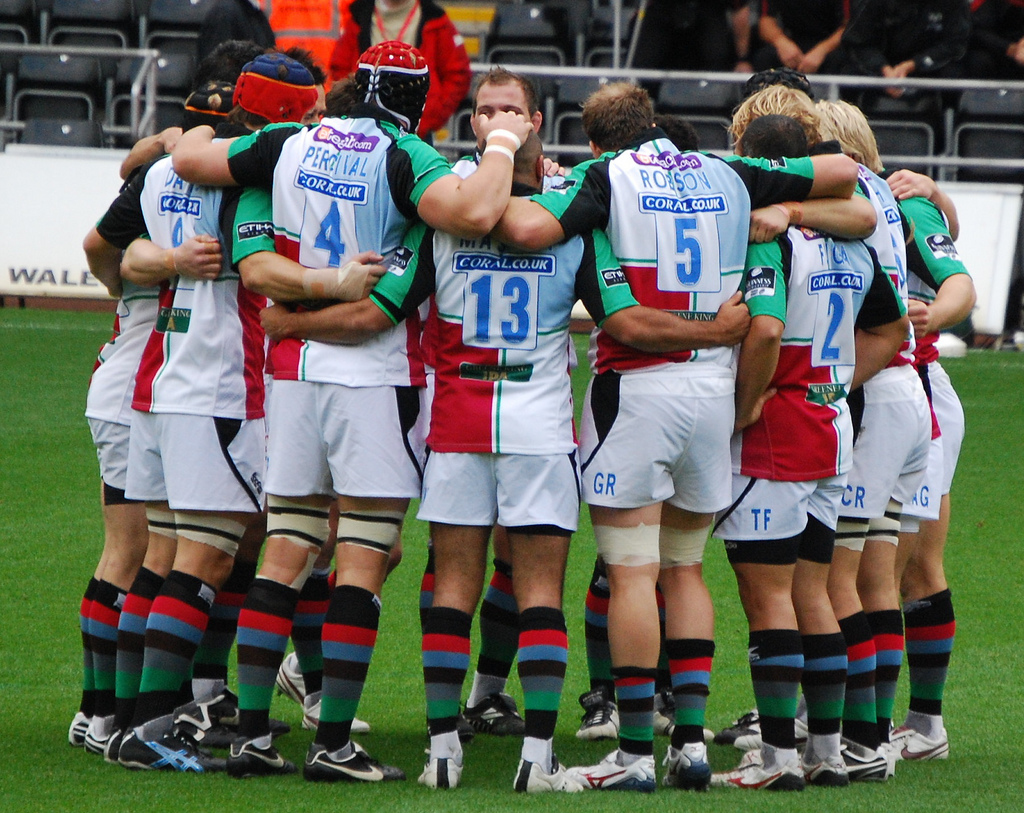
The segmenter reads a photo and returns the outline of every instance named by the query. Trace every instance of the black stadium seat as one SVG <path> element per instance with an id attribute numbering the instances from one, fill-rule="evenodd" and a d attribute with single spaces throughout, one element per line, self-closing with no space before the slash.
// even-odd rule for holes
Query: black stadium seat
<path id="1" fill-rule="evenodd" d="M 26 121 L 20 139 L 22 144 L 33 144 L 76 147 L 103 147 L 103 131 L 98 121 L 31 118 Z"/>
<path id="2" fill-rule="evenodd" d="M 38 0 L 42 13 L 43 27 L 48 44 L 102 47 L 120 47 L 125 48 L 134 43 L 134 10 L 132 0 Z"/>
<path id="3" fill-rule="evenodd" d="M 25 55 L 20 58 L 13 104 L 15 120 L 24 120 L 31 118 L 63 118 L 94 119 L 97 102 L 103 92 L 99 62 L 94 58 L 54 53 Z"/>

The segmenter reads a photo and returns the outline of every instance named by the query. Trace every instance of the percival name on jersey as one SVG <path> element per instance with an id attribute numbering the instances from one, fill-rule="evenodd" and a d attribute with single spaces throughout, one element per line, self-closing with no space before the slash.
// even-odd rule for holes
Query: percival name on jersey
<path id="1" fill-rule="evenodd" d="M 366 249 L 385 253 L 399 246 L 409 224 L 417 219 L 416 206 L 423 191 L 439 177 L 450 172 L 448 165 L 434 150 L 414 136 L 402 134 L 374 108 L 357 105 L 350 118 L 325 118 L 318 127 L 302 128 L 295 125 L 272 125 L 249 139 L 242 139 L 233 149 L 230 160 L 234 177 L 245 184 L 272 188 L 272 217 L 277 251 L 309 268 L 344 265 L 348 258 Z M 404 323 L 355 347 L 290 339 L 276 344 L 271 350 L 274 377 L 355 386 L 422 386 L 426 380 L 419 345 L 421 318 L 415 314 Z"/>

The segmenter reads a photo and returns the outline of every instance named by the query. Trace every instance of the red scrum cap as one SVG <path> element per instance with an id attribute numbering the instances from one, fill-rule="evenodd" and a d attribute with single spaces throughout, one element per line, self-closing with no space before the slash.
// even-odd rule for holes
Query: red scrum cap
<path id="1" fill-rule="evenodd" d="M 245 65 L 235 87 L 233 102 L 247 111 L 265 118 L 272 123 L 287 122 L 298 122 L 316 102 L 317 94 L 312 75 L 302 64 L 280 53 L 261 54 Z"/>

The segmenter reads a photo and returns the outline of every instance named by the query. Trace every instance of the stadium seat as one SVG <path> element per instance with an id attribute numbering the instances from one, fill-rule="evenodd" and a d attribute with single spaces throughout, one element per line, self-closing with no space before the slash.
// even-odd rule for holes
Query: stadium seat
<path id="1" fill-rule="evenodd" d="M 565 112 L 558 115 L 554 122 L 554 138 L 550 148 L 554 158 L 561 164 L 565 166 L 572 166 L 592 156 L 588 154 L 565 152 L 559 152 L 558 147 L 562 145 L 579 146 L 585 146 L 590 142 L 582 126 L 582 114 L 578 111 Z"/>
<path id="2" fill-rule="evenodd" d="M 213 0 L 136 0 L 136 6 L 139 22 L 139 42 L 148 44 L 150 37 L 161 35 L 166 37 L 171 34 L 187 36 L 191 33 L 192 38 L 198 39 L 198 32 L 204 18 Z"/>
<path id="3" fill-rule="evenodd" d="M 967 158 L 1024 158 L 1024 125 L 992 122 L 966 122 L 957 126 L 954 135 L 954 147 L 955 155 Z M 1024 170 L 1016 169 L 1001 169 L 988 167 L 960 168 L 957 173 L 957 180 L 963 181 L 1024 182 Z"/>
<path id="4" fill-rule="evenodd" d="M 490 62 L 559 66 L 566 64 L 566 55 L 571 39 L 567 21 L 566 9 L 553 3 L 504 3 L 498 5 L 488 40 L 492 44 L 488 51 L 486 59 Z"/>
<path id="5" fill-rule="evenodd" d="M 29 44 L 38 41 L 38 20 L 33 0 L 0 0 L 0 44 Z"/>
<path id="6" fill-rule="evenodd" d="M 927 91 L 894 99 L 883 93 L 864 91 L 856 102 L 868 118 L 879 139 L 880 153 L 926 156 L 941 152 L 945 147 L 944 107 L 941 93 Z M 882 139 L 888 139 L 889 143 L 883 148 Z"/>
<path id="7" fill-rule="evenodd" d="M 103 92 L 99 62 L 95 58 L 76 56 L 56 52 L 52 54 L 35 54 L 25 55 L 20 58 L 13 101 L 14 119 L 25 121 L 29 118 L 64 118 L 93 119 L 97 100 Z M 62 102 L 67 108 L 61 109 Z"/>
<path id="8" fill-rule="evenodd" d="M 88 120 L 54 119 L 31 118 L 25 121 L 25 126 L 20 137 L 20 143 L 76 147 L 103 147 L 103 133 L 100 123 Z"/>
<path id="9" fill-rule="evenodd" d="M 157 85 L 159 93 L 181 93 L 185 95 L 192 89 L 192 83 L 196 65 L 194 55 L 191 51 L 177 52 L 172 45 L 170 49 L 161 50 L 157 61 Z M 115 91 L 118 95 L 129 92 L 131 84 L 142 64 L 142 59 L 134 58 L 123 58 L 118 62 L 115 78 Z"/>
<path id="10" fill-rule="evenodd" d="M 134 27 L 134 12 L 132 0 L 37 0 L 41 10 L 41 28 L 48 44 L 100 47 L 115 47 L 128 48 L 134 37 L 128 36 Z"/>
<path id="11" fill-rule="evenodd" d="M 733 147 L 728 130 L 731 120 L 727 118 L 714 116 L 705 116 L 694 114 L 687 114 L 683 117 L 694 127 L 698 137 L 698 149 L 705 151 L 714 151 L 732 153 Z"/>
<path id="12" fill-rule="evenodd" d="M 154 132 L 159 132 L 168 127 L 181 126 L 185 98 L 177 96 L 165 96 L 161 95 L 156 97 L 156 119 L 154 127 Z M 117 128 L 122 131 L 130 126 L 130 96 L 125 94 L 116 96 L 113 100 L 108 111 L 106 121 L 108 128 Z M 115 146 L 126 148 L 131 147 L 134 142 L 130 135 L 124 135 L 119 133 L 114 137 Z"/>
<path id="13" fill-rule="evenodd" d="M 699 80 L 672 80 L 662 82 L 657 94 L 657 107 L 659 111 L 684 113 L 689 112 L 716 113 L 724 117 L 731 116 L 732 110 L 739 99 L 740 86 L 734 83 Z"/>

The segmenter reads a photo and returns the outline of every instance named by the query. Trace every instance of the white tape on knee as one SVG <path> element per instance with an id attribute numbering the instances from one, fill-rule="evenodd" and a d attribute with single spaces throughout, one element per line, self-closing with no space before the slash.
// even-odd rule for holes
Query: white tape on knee
<path id="1" fill-rule="evenodd" d="M 625 528 L 599 525 L 593 526 L 598 552 L 606 564 L 620 566 L 641 566 L 660 563 L 659 541 L 660 526 L 641 524 L 635 527 Z"/>
<path id="2" fill-rule="evenodd" d="M 661 526 L 660 533 L 660 560 L 662 568 L 697 565 L 701 563 L 709 532 L 710 525 L 703 528 L 689 531 Z"/>
<path id="3" fill-rule="evenodd" d="M 237 553 L 239 543 L 245 531 L 245 525 L 234 520 L 208 513 L 190 512 L 175 512 L 174 516 L 177 527 L 178 535 L 193 541 L 213 547 L 232 557 Z"/>
<path id="4" fill-rule="evenodd" d="M 169 538 L 170 539 L 176 541 L 177 537 L 177 531 L 175 525 L 175 513 L 168 510 L 146 507 L 146 513 L 149 533 Z"/>
<path id="5" fill-rule="evenodd" d="M 388 511 L 361 510 L 339 513 L 337 537 L 339 544 L 350 544 L 376 551 L 387 556 L 399 540 L 401 524 L 404 518 L 404 512 Z"/>
<path id="6" fill-rule="evenodd" d="M 893 545 L 898 545 L 899 541 L 898 535 L 901 529 L 902 504 L 890 498 L 883 517 L 870 520 L 867 535 L 869 539 L 887 542 Z"/>
<path id="7" fill-rule="evenodd" d="M 268 495 L 268 506 L 267 536 L 281 538 L 306 551 L 306 564 L 290 585 L 293 589 L 300 590 L 305 583 L 329 535 L 329 509 L 298 503 L 279 496 Z"/>
<path id="8" fill-rule="evenodd" d="M 856 552 L 863 552 L 864 546 L 869 524 L 867 519 L 840 517 L 837 523 L 835 539 L 835 545 Z"/>

